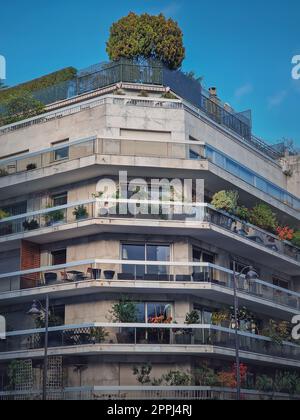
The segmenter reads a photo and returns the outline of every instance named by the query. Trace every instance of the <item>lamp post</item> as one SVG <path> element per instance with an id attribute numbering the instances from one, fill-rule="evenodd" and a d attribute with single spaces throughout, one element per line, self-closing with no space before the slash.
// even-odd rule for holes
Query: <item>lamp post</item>
<path id="1" fill-rule="evenodd" d="M 33 301 L 32 308 L 28 311 L 28 315 L 29 315 L 36 319 L 37 318 L 45 317 L 45 339 L 44 352 L 43 375 L 43 389 L 42 396 L 43 400 L 47 400 L 47 389 L 48 357 L 48 353 L 49 331 L 49 297 L 47 294 L 46 299 L 46 305 L 44 309 L 43 305 L 38 301 Z"/>
<path id="2" fill-rule="evenodd" d="M 238 313 L 239 309 L 238 288 L 237 282 L 244 273 L 248 270 L 246 276 L 246 280 L 250 282 L 258 279 L 258 275 L 252 266 L 248 266 L 243 268 L 243 270 L 238 274 L 236 268 L 236 263 L 234 260 L 233 267 L 233 273 L 234 305 L 234 309 L 235 331 L 235 345 L 236 365 L 237 387 L 237 400 L 239 401 L 241 398 L 241 382 L 240 359 L 240 351 L 239 328 L 239 320 Z"/>

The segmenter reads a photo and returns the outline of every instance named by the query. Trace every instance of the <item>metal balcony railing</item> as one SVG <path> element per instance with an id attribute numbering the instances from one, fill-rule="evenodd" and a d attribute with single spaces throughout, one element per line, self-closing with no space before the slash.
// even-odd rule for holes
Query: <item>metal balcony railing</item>
<path id="1" fill-rule="evenodd" d="M 94 260 L 77 261 L 58 266 L 41 267 L 36 269 L 0 274 L 0 284 L 1 290 L 0 297 L 5 298 L 6 294 L 15 291 L 29 289 L 43 290 L 45 288 L 50 288 L 54 291 L 70 287 L 74 284 L 88 285 L 92 282 L 99 281 L 108 287 L 117 283 L 122 287 L 133 285 L 136 286 L 147 281 L 148 287 L 155 289 L 156 285 L 160 288 L 162 283 L 167 288 L 175 290 L 181 290 L 183 284 L 186 288 L 188 284 L 198 290 L 202 288 L 206 290 L 209 285 L 217 294 L 230 291 L 233 295 L 233 271 L 214 264 L 204 263 L 152 261 L 111 260 L 92 259 Z M 260 300 L 263 305 L 267 303 L 274 304 L 284 307 L 288 310 L 300 311 L 300 293 L 278 287 L 259 279 L 250 282 L 242 275 L 237 282 L 240 295 L 243 299 L 251 301 L 253 297 Z"/>
<path id="2" fill-rule="evenodd" d="M 186 401 L 205 400 L 236 400 L 236 389 L 213 387 L 198 387 L 194 386 L 184 387 L 166 387 L 136 386 L 85 386 L 87 387 L 70 388 L 66 388 L 54 390 L 48 390 L 48 396 L 49 400 L 54 400 L 75 401 L 79 400 L 116 401 L 124 401 L 129 400 L 134 401 L 152 401 L 169 400 L 173 401 L 180 400 Z M 246 401 L 249 400 L 300 400 L 300 396 L 296 395 L 262 392 L 253 390 L 243 389 L 241 399 Z M 33 390 L 29 391 L 12 391 L 0 392 L 0 401 L 25 400 L 42 400 L 42 391 L 38 390 Z"/>
<path id="3" fill-rule="evenodd" d="M 219 210 L 208 204 L 204 203 L 189 203 L 147 200 L 119 199 L 107 198 L 109 199 L 96 199 L 77 202 L 62 206 L 40 210 L 38 211 L 11 217 L 0 220 L 0 236 L 8 236 L 26 232 L 28 233 L 46 228 L 56 227 L 67 224 L 72 224 L 94 219 L 103 218 L 119 219 L 158 220 L 165 222 L 177 222 L 185 223 L 188 228 L 192 223 L 197 224 L 206 222 L 219 227 L 234 234 L 237 238 L 241 238 L 277 254 L 287 257 L 300 263 L 300 249 L 289 242 L 279 240 L 278 237 L 255 226 L 242 221 L 234 216 Z M 87 213 L 83 216 L 79 218 L 75 213 L 79 206 L 84 207 Z"/>
<path id="4" fill-rule="evenodd" d="M 54 327 L 49 329 L 49 348 L 66 348 L 101 345 L 103 351 L 106 345 L 110 350 L 121 345 L 127 354 L 131 346 L 135 347 L 140 346 L 152 353 L 155 351 L 153 346 L 161 346 L 171 350 L 175 346 L 179 346 L 184 354 L 192 346 L 194 351 L 200 352 L 210 347 L 216 347 L 224 349 L 235 350 L 236 341 L 235 336 L 235 330 L 226 328 L 209 325 L 151 324 L 142 324 L 136 323 L 130 324 L 93 323 L 88 324 Z M 274 357 L 294 360 L 300 363 L 300 346 L 289 342 L 284 342 L 280 344 L 274 342 L 269 338 L 239 331 L 240 347 L 241 352 L 263 355 L 269 357 Z M 13 352 L 42 350 L 44 346 L 44 340 L 45 328 L 25 331 L 8 332 L 5 340 L 0 341 L 0 351 L 2 355 Z"/>

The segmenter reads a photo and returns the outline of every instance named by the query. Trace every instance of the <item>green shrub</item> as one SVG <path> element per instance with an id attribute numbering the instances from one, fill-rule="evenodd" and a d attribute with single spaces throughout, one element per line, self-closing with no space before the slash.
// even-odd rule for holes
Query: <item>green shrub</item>
<path id="1" fill-rule="evenodd" d="M 19 95 L 26 91 L 32 92 L 44 89 L 57 84 L 73 79 L 77 74 L 77 70 L 73 67 L 69 67 L 50 74 L 16 86 L 0 91 L 0 103 L 2 104 L 12 96 Z"/>
<path id="2" fill-rule="evenodd" d="M 295 232 L 294 235 L 294 236 L 291 242 L 292 242 L 292 244 L 300 248 L 300 230 L 299 230 Z"/>
<path id="3" fill-rule="evenodd" d="M 256 388 L 258 391 L 265 392 L 273 392 L 274 388 L 274 386 L 273 379 L 266 375 L 260 375 L 262 376 L 258 376 L 256 380 Z"/>
<path id="4" fill-rule="evenodd" d="M 122 297 L 118 303 L 114 304 L 111 311 L 110 312 L 112 316 L 113 320 L 113 322 L 120 323 L 133 323 L 137 322 L 138 314 L 137 306 L 135 302 L 126 297 Z"/>
<path id="5" fill-rule="evenodd" d="M 244 221 L 248 222 L 250 217 L 250 213 L 249 209 L 244 206 L 238 206 L 235 213 L 238 218 Z"/>
<path id="6" fill-rule="evenodd" d="M 0 220 L 3 219 L 10 217 L 10 214 L 7 212 L 1 209 L 0 210 Z"/>
<path id="7" fill-rule="evenodd" d="M 11 124 L 22 120 L 28 118 L 41 114 L 45 110 L 45 106 L 39 101 L 35 99 L 29 91 L 24 91 L 12 94 L 2 103 L 4 111 L 0 118 L 0 125 Z"/>
<path id="8" fill-rule="evenodd" d="M 220 210 L 224 210 L 230 213 L 234 213 L 237 207 L 238 199 L 238 193 L 235 191 L 228 191 L 222 190 L 224 191 L 220 191 L 214 195 L 212 200 L 212 204 L 215 208 Z"/>
<path id="9" fill-rule="evenodd" d="M 276 216 L 268 205 L 264 204 L 259 204 L 254 207 L 250 213 L 250 222 L 256 226 L 269 231 L 271 232 L 275 232 L 278 226 L 278 221 Z"/>

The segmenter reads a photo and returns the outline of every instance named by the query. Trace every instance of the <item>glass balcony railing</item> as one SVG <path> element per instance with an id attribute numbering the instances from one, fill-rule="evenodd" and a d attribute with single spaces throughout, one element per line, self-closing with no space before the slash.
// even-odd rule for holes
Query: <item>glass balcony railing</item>
<path id="1" fill-rule="evenodd" d="M 0 237 L 35 231 L 46 228 L 57 227 L 64 224 L 72 224 L 99 218 L 151 220 L 158 220 L 166 222 L 177 222 L 186 223 L 187 228 L 192 223 L 200 223 L 207 222 L 219 227 L 234 234 L 237 238 L 241 238 L 264 248 L 275 253 L 300 262 L 300 249 L 289 242 L 280 240 L 274 235 L 248 223 L 242 221 L 235 217 L 204 203 L 182 203 L 162 201 L 123 199 L 125 200 L 110 199 L 97 199 L 84 201 L 57 207 L 49 208 L 0 220 Z M 79 207 L 84 208 L 84 213 L 78 211 Z"/>
<path id="2" fill-rule="evenodd" d="M 194 141 L 184 142 L 160 141 L 146 141 L 138 139 L 134 140 L 126 139 L 107 139 L 87 138 L 33 153 L 27 153 L 18 157 L 0 160 L 0 177 L 21 173 L 29 173 L 34 170 L 46 168 L 64 162 L 95 155 L 109 155 L 143 157 L 196 160 L 203 160 L 207 159 L 227 171 L 268 195 L 289 206 L 299 211 L 300 206 L 300 200 L 296 197 L 242 165 L 228 156 L 203 143 Z M 127 106 L 142 106 L 147 107 L 155 105 L 149 100 L 144 100 L 133 99 L 127 101 Z M 114 103 L 125 100 L 121 98 L 105 98 L 104 103 L 110 100 Z M 159 102 L 158 105 L 163 108 L 170 107 L 170 103 Z M 179 104 L 175 103 L 171 105 L 175 107 Z M 112 140 L 114 144 L 113 149 L 111 146 Z"/>
<path id="3" fill-rule="evenodd" d="M 114 347 L 120 345 L 149 346 L 149 351 L 153 352 L 153 345 L 172 347 L 173 346 L 183 346 L 184 351 L 187 346 L 210 346 L 235 350 L 235 330 L 209 325 L 196 325 L 192 326 L 172 324 L 167 325 L 157 324 L 120 324 L 94 323 L 81 325 L 55 327 L 49 329 L 49 348 L 86 346 L 100 344 Z M 300 357 L 300 346 L 286 341 L 281 345 L 275 343 L 269 338 L 247 333 L 239 332 L 240 350 L 245 352 L 299 361 Z M 45 329 L 33 330 L 7 333 L 6 340 L 0 341 L 0 353 L 26 351 L 44 349 Z"/>
<path id="4" fill-rule="evenodd" d="M 103 138 L 87 138 L 76 141 L 67 143 L 37 152 L 24 154 L 17 157 L 0 160 L 0 177 L 22 173 L 29 173 L 34 170 L 47 168 L 65 162 L 96 155 L 126 156 L 159 158 L 204 160 L 205 152 L 205 148 L 204 143 L 194 141 L 184 142 L 162 141 L 146 141 L 139 139 L 134 140 L 129 139 Z M 138 103 L 143 101 L 134 101 Z M 118 102 L 118 99 L 113 100 Z M 112 148 L 112 141 L 114 145 Z"/>
<path id="5" fill-rule="evenodd" d="M 68 288 L 73 284 L 86 283 L 100 281 L 109 286 L 110 282 L 118 282 L 125 287 L 132 282 L 150 282 L 149 287 L 154 289 L 163 283 L 166 289 L 170 288 L 175 290 L 183 285 L 200 290 L 203 285 L 205 290 L 209 284 L 216 293 L 221 293 L 231 291 L 233 296 L 233 272 L 227 269 L 214 264 L 204 263 L 153 261 L 107 260 L 97 259 L 93 260 L 79 261 L 57 266 L 43 267 L 36 269 L 0 274 L 0 298 L 11 292 L 29 289 L 42 289 L 46 287 L 56 287 L 52 290 Z M 261 304 L 276 304 L 293 311 L 300 311 L 300 293 L 278 287 L 272 284 L 258 279 L 250 282 L 243 276 L 237 276 L 237 286 L 242 298 L 251 301 L 253 297 L 261 300 Z"/>

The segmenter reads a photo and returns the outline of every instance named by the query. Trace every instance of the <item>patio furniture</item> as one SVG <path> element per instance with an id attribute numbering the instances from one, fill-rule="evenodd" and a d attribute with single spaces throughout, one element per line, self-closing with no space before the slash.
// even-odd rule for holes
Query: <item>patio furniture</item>
<path id="1" fill-rule="evenodd" d="M 45 284 L 48 285 L 54 284 L 57 283 L 58 278 L 57 273 L 51 272 L 50 273 L 46 273 L 44 274 Z"/>
<path id="2" fill-rule="evenodd" d="M 102 270 L 100 269 L 89 268 L 87 271 L 87 273 L 89 277 L 90 278 L 94 280 L 100 279 L 101 277 Z"/>
<path id="3" fill-rule="evenodd" d="M 66 273 L 72 276 L 72 280 L 75 281 L 81 281 L 85 279 L 86 279 L 86 278 L 83 272 L 75 270 L 71 270 L 73 271 L 69 271 Z"/>

